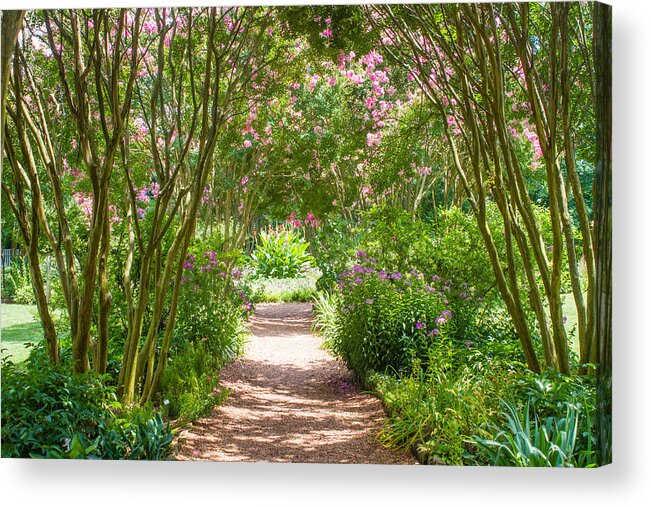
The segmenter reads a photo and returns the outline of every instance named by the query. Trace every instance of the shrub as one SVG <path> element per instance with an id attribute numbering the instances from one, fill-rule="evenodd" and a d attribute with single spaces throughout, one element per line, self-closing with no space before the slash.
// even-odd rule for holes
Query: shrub
<path id="1" fill-rule="evenodd" d="M 336 287 L 338 274 L 350 268 L 354 263 L 354 257 L 357 246 L 355 234 L 350 224 L 336 216 L 328 217 L 315 232 L 310 243 L 310 249 L 315 257 L 315 264 L 322 274 L 315 285 L 319 291 L 333 291 Z"/>
<path id="2" fill-rule="evenodd" d="M 306 268 L 312 265 L 313 258 L 307 251 L 309 244 L 305 242 L 295 229 L 281 225 L 275 229 L 271 228 L 267 231 L 262 231 L 258 236 L 258 240 L 255 251 L 251 254 L 258 276 L 272 278 L 295 278 Z"/>
<path id="3" fill-rule="evenodd" d="M 524 359 L 516 341 L 490 338 L 463 343 L 445 336 L 431 344 L 426 369 L 416 361 L 409 375 L 398 377 L 374 374 L 367 377 L 385 404 L 389 417 L 381 435 L 384 444 L 411 450 L 421 462 L 433 464 L 492 464 L 514 466 L 546 466 L 550 464 L 587 467 L 595 463 L 595 442 L 591 426 L 594 415 L 594 380 L 586 377 L 566 377 L 552 371 L 536 374 L 525 369 Z"/>
<path id="4" fill-rule="evenodd" d="M 499 412 L 499 398 L 510 396 L 516 372 L 523 367 L 519 362 L 490 355 L 491 350 L 500 346 L 492 342 L 488 348 L 467 342 L 463 343 L 444 337 L 431 344 L 426 369 L 416 362 L 410 375 L 397 378 L 382 376 L 371 376 L 372 382 L 388 410 L 389 418 L 381 434 L 382 441 L 387 445 L 411 450 L 422 463 L 460 465 L 482 462 L 476 456 L 475 444 L 469 439 L 485 425 L 496 420 Z"/>
<path id="5" fill-rule="evenodd" d="M 361 232 L 360 248 L 367 253 L 369 257 L 377 260 L 378 265 L 391 272 L 407 272 L 413 269 L 430 277 L 437 273 L 436 259 L 434 255 L 433 227 L 429 224 L 418 219 L 403 209 L 395 207 L 383 206 L 385 207 L 374 207 L 363 215 L 360 226 Z"/>
<path id="6" fill-rule="evenodd" d="M 185 420 L 193 420 L 209 412 L 211 408 L 223 400 L 225 392 L 219 388 L 219 374 L 222 367 L 241 353 L 247 331 L 245 324 L 246 319 L 253 309 L 248 293 L 250 289 L 244 285 L 241 272 L 237 269 L 228 270 L 226 263 L 211 249 L 201 253 L 202 245 L 198 245 L 188 256 L 184 266 L 184 273 L 179 301 L 179 312 L 174 332 L 175 339 L 169 363 L 164 370 L 161 380 L 161 395 L 168 416 Z"/>
<path id="7" fill-rule="evenodd" d="M 502 300 L 496 285 L 494 272 L 482 237 L 473 214 L 454 206 L 449 209 L 440 211 L 436 237 L 434 255 L 436 259 L 439 275 L 443 278 L 459 281 L 467 281 L 471 280 L 478 294 L 488 301 Z M 503 257 L 506 257 L 499 212 L 493 202 L 488 202 L 487 207 L 487 219 L 498 249 Z"/>
<path id="8" fill-rule="evenodd" d="M 399 373 L 407 370 L 414 358 L 425 359 L 427 350 L 430 344 L 448 331 L 453 315 L 440 291 L 426 282 L 420 273 L 390 273 L 365 265 L 356 264 L 353 269 L 340 275 L 337 322 L 337 332 L 327 341 L 334 354 L 341 356 L 350 368 L 362 378 L 370 371 Z M 360 259 L 365 257 L 364 251 L 359 253 Z"/>
<path id="9" fill-rule="evenodd" d="M 177 352 L 165 369 L 161 381 L 161 395 L 167 416 L 174 419 L 193 420 L 209 413 L 212 408 L 224 401 L 227 392 L 219 387 L 219 374 L 223 364 L 223 358 L 219 357 L 203 342 L 195 343 L 186 343 L 181 351 Z"/>
<path id="10" fill-rule="evenodd" d="M 35 304 L 35 297 L 28 265 L 27 264 L 27 258 L 15 258 L 12 262 L 10 267 L 3 273 L 2 290 L 2 298 L 20 304 Z"/>
<path id="11" fill-rule="evenodd" d="M 246 333 L 245 320 L 252 311 L 253 307 L 248 294 L 250 290 L 243 284 L 241 272 L 237 269 L 228 270 L 227 265 L 219 259 L 214 251 L 209 250 L 202 253 L 196 251 L 189 254 L 184 266 L 184 272 L 178 305 L 178 314 L 175 327 L 175 346 L 185 352 L 184 344 L 202 342 L 214 357 L 223 364 L 240 354 L 243 338 Z"/>
<path id="12" fill-rule="evenodd" d="M 433 255 L 436 259 L 437 273 L 443 278 L 449 278 L 455 281 L 472 281 L 477 292 L 490 302 L 501 302 L 501 296 L 497 287 L 494 273 L 486 247 L 474 215 L 458 207 L 454 206 L 439 213 L 439 220 L 436 228 Z M 486 202 L 487 222 L 500 257 L 506 259 L 506 248 L 503 219 L 493 199 Z M 534 205 L 534 213 L 543 240 L 550 252 L 553 239 L 551 220 L 548 208 Z M 571 290 L 567 259 L 563 255 L 562 291 L 566 292 Z M 524 273 L 522 259 L 516 248 L 515 264 L 517 273 Z M 580 235 L 575 229 L 573 232 L 577 246 L 577 255 L 581 256 Z M 528 292 L 523 280 L 523 294 Z M 529 304 L 525 299 L 525 307 Z"/>
<path id="13" fill-rule="evenodd" d="M 159 459 L 167 457 L 171 451 L 172 435 L 160 414 L 144 409 L 125 412 L 117 401 L 114 388 L 105 385 L 102 377 L 93 374 L 73 375 L 61 366 L 55 367 L 42 360 L 38 354 L 20 366 L 6 360 L 2 366 L 2 457 L 64 458 L 111 459 Z"/>

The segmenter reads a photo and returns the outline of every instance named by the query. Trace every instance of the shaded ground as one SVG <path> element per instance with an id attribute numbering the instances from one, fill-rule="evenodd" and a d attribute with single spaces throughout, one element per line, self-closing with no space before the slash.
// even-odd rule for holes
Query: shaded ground
<path id="1" fill-rule="evenodd" d="M 311 304 L 307 303 L 258 304 L 250 325 L 253 336 L 247 345 L 244 357 L 222 371 L 222 383 L 233 391 L 224 405 L 217 408 L 210 417 L 202 419 L 179 435 L 177 460 L 296 462 L 301 463 L 350 463 L 399 464 L 416 463 L 412 457 L 385 449 L 375 439 L 385 417 L 380 401 L 371 396 L 359 393 L 345 367 L 320 348 L 321 340 L 310 333 Z"/>

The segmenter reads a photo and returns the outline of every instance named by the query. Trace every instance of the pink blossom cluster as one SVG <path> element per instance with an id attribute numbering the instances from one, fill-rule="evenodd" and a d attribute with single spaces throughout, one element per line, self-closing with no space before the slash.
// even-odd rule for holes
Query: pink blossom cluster
<path id="1" fill-rule="evenodd" d="M 464 124 L 463 120 L 452 115 L 448 115 L 447 120 L 446 118 L 447 124 L 448 126 L 452 128 L 452 132 L 456 135 L 460 135 L 461 133 L 461 129 L 460 127 Z"/>
<path id="2" fill-rule="evenodd" d="M 294 227 L 298 228 L 302 226 L 317 228 L 321 225 L 321 221 L 316 218 L 312 212 L 308 212 L 304 220 L 302 221 L 298 218 L 296 212 L 291 212 L 286 221 L 286 222 Z"/>
<path id="3" fill-rule="evenodd" d="M 134 142 L 144 142 L 149 134 L 149 130 L 146 123 L 144 119 L 140 118 L 135 118 L 133 121 L 133 127 L 134 127 L 131 139 Z"/>
<path id="4" fill-rule="evenodd" d="M 366 143 L 370 147 L 379 146 L 382 138 L 382 130 L 389 122 L 389 116 L 395 104 L 387 98 L 395 94 L 396 88 L 392 86 L 386 87 L 390 82 L 388 67 L 383 69 L 378 67 L 383 63 L 383 56 L 375 50 L 371 51 L 360 58 L 352 51 L 347 54 L 343 52 L 340 53 L 338 63 L 340 74 L 343 78 L 355 86 L 365 86 L 370 83 L 368 94 L 364 99 L 364 104 L 369 113 L 364 117 L 365 121 L 372 121 L 371 128 L 373 132 L 368 133 Z"/>
<path id="5" fill-rule="evenodd" d="M 93 211 L 93 194 L 84 192 L 73 192 L 73 196 L 74 196 L 77 204 L 83 213 L 89 221 L 92 219 Z"/>
<path id="6" fill-rule="evenodd" d="M 331 17 L 327 17 L 324 21 L 325 27 L 320 33 L 321 37 L 326 39 L 326 45 L 329 46 L 333 35 L 332 26 L 332 21 Z M 320 23 L 321 19 L 320 16 L 315 17 L 315 22 Z"/>

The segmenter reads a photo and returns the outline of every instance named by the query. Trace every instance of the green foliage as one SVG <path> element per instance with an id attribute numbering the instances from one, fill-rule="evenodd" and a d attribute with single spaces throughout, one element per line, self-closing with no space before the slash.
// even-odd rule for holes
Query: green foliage
<path id="1" fill-rule="evenodd" d="M 177 352 L 166 367 L 161 380 L 161 397 L 167 415 L 171 418 L 185 420 L 193 420 L 206 414 L 215 406 L 223 402 L 227 396 L 227 392 L 219 387 L 219 373 L 224 364 L 224 359 L 202 341 L 198 343 L 186 343 L 183 349 Z"/>
<path id="2" fill-rule="evenodd" d="M 374 207 L 363 215 L 360 227 L 362 232 L 361 237 L 360 248 L 366 252 L 369 257 L 377 260 L 378 265 L 391 272 L 406 272 L 413 270 L 423 273 L 427 276 L 433 276 L 437 271 L 433 240 L 433 227 L 419 220 L 401 208 L 384 206 L 386 207 Z"/>
<path id="3" fill-rule="evenodd" d="M 596 467 L 596 454 L 591 447 L 583 451 L 578 451 L 580 411 L 580 405 L 564 403 L 565 411 L 561 416 L 550 416 L 542 420 L 538 415 L 531 416 L 530 404 L 527 403 L 524 413 L 520 413 L 511 405 L 504 403 L 506 410 L 503 414 L 506 420 L 506 427 L 502 429 L 494 424 L 489 427 L 493 435 L 489 438 L 474 437 L 474 441 L 483 455 L 487 458 L 492 465 L 528 467 Z"/>
<path id="4" fill-rule="evenodd" d="M 500 297 L 496 285 L 494 272 L 482 237 L 473 214 L 454 206 L 446 210 L 441 210 L 436 235 L 436 243 L 435 254 L 437 261 L 438 273 L 441 277 L 465 281 L 470 281 L 481 296 L 488 300 L 493 300 Z M 487 214 L 489 225 L 502 257 L 507 258 L 503 246 L 504 239 L 501 232 L 503 228 L 497 207 L 491 203 L 487 204 Z"/>
<path id="5" fill-rule="evenodd" d="M 237 269 L 229 270 L 226 264 L 218 258 L 214 251 L 209 250 L 201 254 L 196 249 L 193 253 L 188 254 L 178 303 L 178 314 L 175 327 L 175 346 L 183 351 L 184 344 L 202 342 L 214 357 L 224 364 L 240 353 L 243 338 L 246 333 L 245 320 L 252 311 L 252 305 L 249 299 L 248 288 L 242 284 L 242 273 Z"/>
<path id="6" fill-rule="evenodd" d="M 339 309 L 338 302 L 338 295 L 333 292 L 317 292 L 314 298 L 313 310 L 314 316 L 312 323 L 312 330 L 322 334 L 326 341 L 330 341 L 335 339 L 338 330 L 337 321 Z"/>
<path id="7" fill-rule="evenodd" d="M 310 6 L 289 6 L 279 11 L 280 18 L 287 21 L 295 33 L 305 35 L 318 56 L 329 58 L 335 63 L 340 51 L 347 51 L 354 47 L 356 51 L 369 51 L 375 47 L 375 39 L 369 31 L 369 27 L 365 24 L 363 12 L 355 6 L 349 5 L 312 5 Z M 332 19 L 333 33 L 332 40 L 326 41 L 321 32 L 326 27 L 325 19 Z"/>
<path id="8" fill-rule="evenodd" d="M 328 339 L 328 345 L 335 354 L 341 356 L 352 370 L 362 378 L 370 371 L 398 373 L 407 370 L 414 358 L 425 358 L 427 350 L 431 343 L 447 332 L 452 313 L 446 306 L 444 298 L 429 286 L 420 274 L 389 273 L 357 264 L 351 270 L 342 274 L 338 301 L 337 332 Z"/>
<path id="9" fill-rule="evenodd" d="M 298 278 L 257 278 L 251 282 L 252 299 L 255 303 L 262 302 L 307 302 L 312 300 L 316 293 L 316 281 L 320 275 L 319 271 L 309 269 L 305 271 L 305 275 Z"/>
<path id="10" fill-rule="evenodd" d="M 462 343 L 444 337 L 432 344 L 429 350 L 426 369 L 416 362 L 409 375 L 398 378 L 371 375 L 371 381 L 386 405 L 390 417 L 381 434 L 384 444 L 411 450 L 422 463 L 459 465 L 464 464 L 477 464 L 474 444 L 468 439 L 488 422 L 496 419 L 499 409 L 499 399 L 508 395 L 512 390 L 512 379 L 522 364 L 507 357 L 512 350 L 508 342 L 492 342 L 482 344 Z M 507 349 L 500 355 L 494 353 L 503 346 Z"/>
<path id="11" fill-rule="evenodd" d="M 164 421 L 160 412 L 156 412 L 151 418 L 137 413 L 135 417 L 128 420 L 123 421 L 122 431 L 130 436 L 134 443 L 131 448 L 130 459 L 136 459 L 159 460 L 164 459 L 170 455 L 173 437 L 168 426 Z"/>
<path id="12" fill-rule="evenodd" d="M 270 229 L 259 234 L 259 239 L 252 257 L 258 276 L 272 278 L 294 278 L 313 263 L 313 257 L 307 252 L 309 244 L 303 240 L 296 230 L 280 226 L 276 229 Z"/>
<path id="13" fill-rule="evenodd" d="M 162 375 L 160 396 L 166 409 L 166 414 L 174 419 L 192 420 L 208 413 L 210 409 L 223 400 L 225 392 L 219 388 L 219 374 L 222 367 L 241 353 L 247 331 L 244 322 L 253 309 L 248 294 L 250 289 L 244 285 L 240 269 L 229 269 L 227 262 L 220 258 L 215 251 L 205 250 L 206 244 L 198 243 L 189 254 L 184 265 L 184 273 L 178 306 L 179 312 L 174 332 L 175 338 L 170 360 Z"/>
<path id="14" fill-rule="evenodd" d="M 310 249 L 314 256 L 316 265 L 322 274 L 317 283 L 317 289 L 323 291 L 331 291 L 336 287 L 338 274 L 351 267 L 357 247 L 357 240 L 350 224 L 336 216 L 331 216 L 318 228 L 310 243 Z"/>
<path id="15" fill-rule="evenodd" d="M 380 396 L 388 410 L 389 418 L 381 434 L 384 444 L 411 450 L 421 462 L 432 464 L 526 466 L 567 466 L 590 467 L 596 463 L 595 443 L 592 426 L 595 402 L 593 380 L 581 377 L 564 377 L 552 372 L 537 374 L 524 369 L 521 354 L 514 353 L 514 343 L 508 340 L 488 340 L 476 343 L 460 344 L 454 340 L 440 339 L 430 348 L 427 369 L 415 364 L 410 375 L 397 378 L 373 373 L 366 378 Z"/>
<path id="16" fill-rule="evenodd" d="M 31 278 L 27 261 L 27 257 L 21 259 L 15 258 L 8 269 L 3 273 L 2 290 L 2 299 L 9 300 L 19 304 L 35 304 L 35 297 L 31 282 Z"/>
<path id="17" fill-rule="evenodd" d="M 4 361 L 2 367 L 2 457 L 113 459 L 161 459 L 167 457 L 171 451 L 172 435 L 159 414 L 145 409 L 124 412 L 117 401 L 114 388 L 106 386 L 102 377 L 93 374 L 73 375 L 64 367 L 54 367 L 48 364 L 44 356 L 36 353 L 25 363 L 19 366 L 9 361 Z"/>
<path id="18" fill-rule="evenodd" d="M 553 370 L 545 370 L 541 375 L 526 371 L 516 383 L 516 391 L 519 395 L 514 400 L 519 412 L 523 412 L 526 406 L 530 405 L 539 419 L 544 420 L 551 418 L 559 420 L 565 416 L 568 406 L 575 407 L 578 418 L 578 431 L 575 444 L 575 454 L 580 457 L 578 466 L 582 466 L 594 459 L 595 439 L 593 435 L 593 423 L 595 419 L 596 395 L 596 379 L 592 376 L 571 376 L 563 375 Z"/>

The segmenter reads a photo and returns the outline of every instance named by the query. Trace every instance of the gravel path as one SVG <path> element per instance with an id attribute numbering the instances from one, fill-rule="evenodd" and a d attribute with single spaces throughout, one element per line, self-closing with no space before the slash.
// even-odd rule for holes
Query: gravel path
<path id="1" fill-rule="evenodd" d="M 307 303 L 258 304 L 250 323 L 253 335 L 245 350 L 245 356 L 222 370 L 222 384 L 232 390 L 228 400 L 208 417 L 200 420 L 179 434 L 176 460 L 249 461 L 316 463 L 415 464 L 414 458 L 383 448 L 375 439 L 385 417 L 381 403 L 374 397 L 359 393 L 345 367 L 320 348 L 321 340 L 310 332 L 311 304 Z"/>

